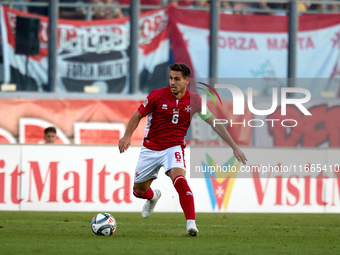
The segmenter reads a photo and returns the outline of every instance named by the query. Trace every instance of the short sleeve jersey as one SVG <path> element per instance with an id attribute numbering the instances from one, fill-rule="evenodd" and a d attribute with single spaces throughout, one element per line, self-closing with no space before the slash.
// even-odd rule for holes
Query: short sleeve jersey
<path id="1" fill-rule="evenodd" d="M 201 100 L 199 95 L 186 90 L 185 95 L 178 100 L 171 92 L 170 86 L 164 88 L 153 90 L 144 102 L 138 109 L 140 113 L 143 117 L 148 116 L 148 122 L 145 128 L 145 133 L 143 141 L 143 145 L 148 149 L 157 151 L 164 150 L 171 147 L 179 145 L 185 148 L 185 142 L 184 138 L 190 125 L 191 117 L 197 112 L 201 112 Z"/>

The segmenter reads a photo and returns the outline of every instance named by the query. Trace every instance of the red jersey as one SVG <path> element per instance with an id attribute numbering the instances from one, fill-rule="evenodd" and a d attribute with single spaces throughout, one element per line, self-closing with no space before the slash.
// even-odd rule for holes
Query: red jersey
<path id="1" fill-rule="evenodd" d="M 154 90 L 150 93 L 145 101 L 138 109 L 141 115 L 144 117 L 148 115 L 148 123 L 145 128 L 145 133 L 143 141 L 143 145 L 150 150 L 160 151 L 178 145 L 185 146 L 184 138 L 190 125 L 191 117 L 197 112 L 201 112 L 201 100 L 199 95 L 186 90 L 185 95 L 178 100 L 171 92 L 170 86 L 163 88 Z"/>

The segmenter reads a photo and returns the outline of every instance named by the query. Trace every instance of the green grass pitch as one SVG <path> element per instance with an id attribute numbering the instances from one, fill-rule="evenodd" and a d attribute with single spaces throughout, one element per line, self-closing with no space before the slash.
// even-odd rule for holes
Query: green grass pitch
<path id="1" fill-rule="evenodd" d="M 154 213 L 147 219 L 143 219 L 140 213 L 127 213 L 109 212 L 117 219 L 117 229 L 113 235 L 108 237 L 93 234 L 90 227 L 90 223 L 96 212 L 18 212 L 0 211 L 0 255 L 13 254 L 115 254 L 185 254 L 283 254 L 340 254 L 340 215 L 336 214 L 243 214 L 221 213 L 197 213 L 196 220 L 200 233 L 199 237 L 186 237 L 185 232 L 185 219 L 183 213 Z"/>

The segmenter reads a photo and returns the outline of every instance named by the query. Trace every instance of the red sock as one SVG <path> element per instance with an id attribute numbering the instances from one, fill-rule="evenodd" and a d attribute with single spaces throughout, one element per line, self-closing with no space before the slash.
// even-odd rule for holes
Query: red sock
<path id="1" fill-rule="evenodd" d="M 133 195 L 138 198 L 146 199 L 151 200 L 153 198 L 154 194 L 153 190 L 150 188 L 144 193 L 141 194 L 137 193 L 133 188 Z"/>
<path id="2" fill-rule="evenodd" d="M 186 220 L 195 220 L 195 213 L 194 200 L 193 195 L 189 186 L 188 185 L 187 181 L 184 176 L 181 175 L 177 175 L 173 181 L 174 186 L 179 195 L 179 197 L 180 203 L 186 218 Z"/>

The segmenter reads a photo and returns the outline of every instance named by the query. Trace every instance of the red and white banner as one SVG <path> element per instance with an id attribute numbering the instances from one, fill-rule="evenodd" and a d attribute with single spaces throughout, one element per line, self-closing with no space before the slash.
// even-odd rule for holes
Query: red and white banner
<path id="1" fill-rule="evenodd" d="M 286 86 L 276 78 L 287 78 L 288 16 L 262 15 L 231 15 L 222 13 L 220 17 L 220 29 L 218 37 L 218 78 L 269 78 L 273 78 L 269 87 L 279 87 Z M 331 80 L 340 77 L 340 14 L 334 14 L 328 15 L 322 14 L 320 15 L 305 15 L 299 16 L 299 29 L 297 43 L 297 78 L 325 78 Z M 209 12 L 192 10 L 182 10 L 170 6 L 169 11 L 169 21 L 175 61 L 188 63 L 193 69 L 195 78 L 209 78 Z M 252 87 L 258 91 L 258 96 L 266 95 L 266 88 L 263 84 L 255 85 L 253 81 L 248 81 L 245 87 Z M 339 92 L 339 79 L 335 82 L 325 82 L 322 89 Z M 311 81 L 309 87 L 312 91 L 317 85 Z"/>
<path id="2" fill-rule="evenodd" d="M 17 142 L 14 136 L 6 130 L 2 128 L 0 128 L 0 143 L 3 144 L 11 143 L 15 143 Z"/>
<path id="3" fill-rule="evenodd" d="M 22 144 L 39 144 L 44 143 L 44 130 L 46 127 L 53 126 L 57 128 L 57 143 L 62 144 L 69 144 L 73 142 L 75 144 L 112 144 L 117 145 L 119 140 L 123 135 L 129 120 L 144 100 L 144 96 L 142 100 L 109 100 L 65 99 L 34 99 L 0 98 L 0 105 L 0 143 L 16 143 L 17 141 Z M 229 130 L 235 141 L 240 145 L 249 146 L 251 139 L 251 127 Z M 144 134 L 147 118 L 142 118 L 132 137 L 131 141 L 133 145 L 141 145 Z M 231 102 L 223 102 L 224 108 L 215 106 L 209 102 L 209 107 L 216 116 L 224 116 L 231 117 Z M 193 122 L 193 134 L 198 133 L 210 133 L 212 130 L 209 125 L 209 132 L 206 131 L 207 126 L 200 126 L 204 122 L 200 119 Z M 247 113 L 246 118 L 251 118 L 251 114 Z M 191 136 L 192 140 L 195 140 L 195 136 Z"/>
<path id="4" fill-rule="evenodd" d="M 0 131 L 0 143 L 14 143 L 39 144 L 44 143 L 44 129 L 50 126 L 56 127 L 58 139 L 56 143 L 63 144 L 69 144 L 73 142 L 76 144 L 118 144 L 119 139 L 123 136 L 127 124 L 132 115 L 136 112 L 138 108 L 145 99 L 137 100 L 98 100 L 46 99 L 32 99 L 2 98 L 0 101 Z M 133 145 L 141 145 L 144 134 L 144 129 L 147 122 L 147 118 L 143 118 L 135 131 L 131 141 Z"/>
<path id="5" fill-rule="evenodd" d="M 97 21 L 58 20 L 58 36 L 57 43 L 58 47 L 57 70 L 57 91 L 83 92 L 85 86 L 97 86 L 101 93 L 127 93 L 129 82 L 129 63 L 128 48 L 130 43 L 129 34 L 129 18 L 121 18 L 119 19 L 109 19 Z M 25 90 L 22 83 L 26 81 L 26 71 L 25 64 L 26 56 L 15 54 L 16 16 L 36 17 L 40 19 L 40 29 L 39 33 L 40 47 L 40 54 L 33 56 L 29 56 L 28 71 L 27 76 L 35 81 L 30 90 L 43 91 L 48 81 L 48 18 L 44 16 L 32 15 L 2 6 L 1 25 L 5 83 L 16 83 L 19 90 Z M 168 18 L 167 9 L 160 9 L 142 14 L 140 19 L 139 62 L 139 72 L 141 80 L 140 86 L 142 91 L 147 92 L 156 87 L 163 87 L 167 82 L 167 68 L 169 56 L 169 37 L 167 28 Z M 160 81 L 156 85 L 154 81 Z"/>
<path id="6" fill-rule="evenodd" d="M 0 143 L 44 143 L 44 129 L 49 126 L 57 127 L 58 144 L 117 144 L 124 133 L 129 120 L 144 100 L 115 100 L 31 99 L 1 98 L 0 103 Z M 228 130 L 236 143 L 242 146 L 269 147 L 340 147 L 340 122 L 338 117 L 340 113 L 340 102 L 337 98 L 332 100 L 312 100 L 304 105 L 312 115 L 306 116 L 300 113 L 298 109 L 292 106 L 288 106 L 287 115 L 281 117 L 281 107 L 278 107 L 274 113 L 268 116 L 260 116 L 254 115 L 246 108 L 246 114 L 237 116 L 232 114 L 232 102 L 223 101 L 223 107 L 215 106 L 213 102 L 208 101 L 208 107 L 217 118 L 231 120 L 238 125 L 228 126 Z M 208 141 L 217 145 L 224 144 L 212 128 L 199 118 L 194 116 L 191 123 L 191 127 L 187 138 L 195 145 L 203 144 Z M 143 139 L 147 118 L 143 118 L 132 136 L 132 145 L 140 145 Z M 273 105 L 270 100 L 255 101 L 254 105 L 255 109 L 268 109 Z M 298 124 L 292 128 L 282 126 L 282 120 L 294 119 Z M 262 120 L 265 125 L 257 127 L 250 127 L 260 124 L 255 120 Z M 275 121 L 265 121 L 270 118 Z M 249 125 L 249 121 L 256 122 Z"/>
<path id="7" fill-rule="evenodd" d="M 140 212 L 145 201 L 134 197 L 132 191 L 134 176 L 134 171 L 139 155 L 140 147 L 131 146 L 125 153 L 120 154 L 118 148 L 103 146 L 28 145 L 0 145 L 0 210 L 76 211 L 133 211 Z M 273 166 L 285 168 L 292 164 L 291 172 L 285 172 L 285 177 L 280 176 L 279 172 L 267 173 L 265 178 L 260 178 L 258 173 L 248 171 L 248 178 L 241 177 L 239 173 L 229 177 L 221 176 L 217 174 L 208 178 L 193 178 L 189 165 L 206 163 L 206 154 L 210 154 L 213 160 L 222 165 L 234 155 L 230 149 L 223 155 L 217 151 L 210 151 L 205 147 L 195 156 L 197 162 L 191 160 L 190 152 L 193 148 L 186 148 L 187 175 L 188 181 L 195 198 L 195 207 L 197 212 L 249 212 L 340 213 L 340 183 L 339 150 L 325 149 L 263 149 L 253 149 L 243 148 L 247 157 L 249 170 L 258 165 L 269 163 Z M 152 188 L 162 190 L 162 196 L 154 212 L 181 212 L 178 195 L 170 180 L 161 168 L 157 180 L 153 181 Z M 300 165 L 310 164 L 309 171 L 300 172 Z M 241 166 L 237 163 L 239 171 Z"/>

